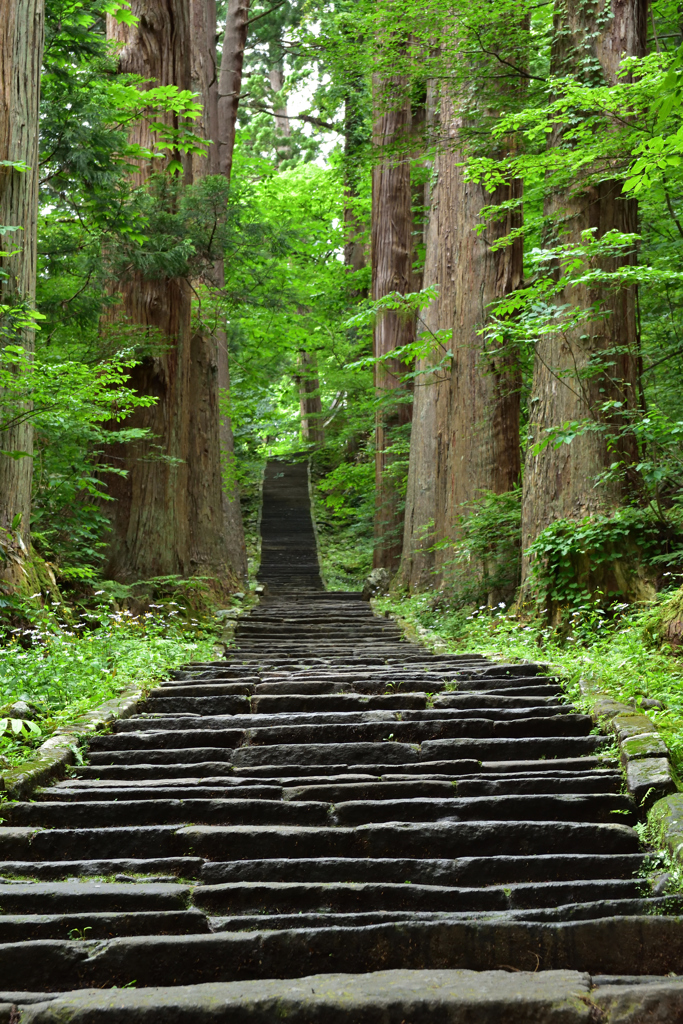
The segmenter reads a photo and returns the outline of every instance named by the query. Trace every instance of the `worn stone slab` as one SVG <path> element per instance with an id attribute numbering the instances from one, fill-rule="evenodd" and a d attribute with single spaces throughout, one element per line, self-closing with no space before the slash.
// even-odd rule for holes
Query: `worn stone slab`
<path id="1" fill-rule="evenodd" d="M 678 862 L 683 862 L 683 793 L 678 793 L 671 794 L 656 802 L 651 809 L 648 818 L 649 824 L 656 834 L 659 844 L 667 850 Z"/>
<path id="2" fill-rule="evenodd" d="M 668 794 L 676 791 L 676 785 L 668 757 L 649 757 L 629 761 L 626 766 L 628 789 L 638 806 L 643 806 L 644 801 L 649 805 Z"/>
<path id="3" fill-rule="evenodd" d="M 364 975 L 324 974 L 290 980 L 275 980 L 103 992 L 95 990 L 75 992 L 46 1003 L 25 1007 L 21 1024 L 45 1024 L 68 1021 L 72 1024 L 156 1024 L 160 1021 L 176 1024 L 261 1024 L 285 1018 L 290 1024 L 390 1024 L 434 1024 L 436 1019 L 442 1024 L 559 1024 L 589 1024 L 595 1018 L 588 1000 L 589 976 L 571 970 L 533 973 L 482 972 L 454 970 L 423 971 L 393 970 Z"/>
<path id="4" fill-rule="evenodd" d="M 660 734 L 656 732 L 635 735 L 623 740 L 620 745 L 622 760 L 627 763 L 635 759 L 658 757 L 668 757 L 668 749 Z"/>
<path id="5" fill-rule="evenodd" d="M 591 1000 L 598 1010 L 602 1012 L 605 1024 L 679 1024 L 683 1019 L 683 982 L 678 979 L 666 980 L 656 983 L 625 985 L 620 984 L 600 986 L 591 992 Z"/>
<path id="6" fill-rule="evenodd" d="M 612 718 L 611 727 L 620 742 L 622 742 L 632 737 L 650 734 L 657 731 L 653 723 L 645 714 L 632 712 L 630 713 L 620 713 Z"/>
<path id="7" fill-rule="evenodd" d="M 169 984 L 186 985 L 302 976 L 334 970 L 348 974 L 390 970 L 494 970 L 503 965 L 517 971 L 573 970 L 615 975 L 634 974 L 667 975 L 680 969 L 683 958 L 683 918 L 639 914 L 577 921 L 532 921 L 496 917 L 471 920 L 406 921 L 366 925 L 307 927 L 282 930 L 213 933 L 209 935 L 125 937 L 104 941 L 73 942 L 44 940 L 0 945 L 0 977 L 20 978 L 26 988 L 68 991 L 81 987 L 125 986 L 135 982 L 139 988 Z"/>

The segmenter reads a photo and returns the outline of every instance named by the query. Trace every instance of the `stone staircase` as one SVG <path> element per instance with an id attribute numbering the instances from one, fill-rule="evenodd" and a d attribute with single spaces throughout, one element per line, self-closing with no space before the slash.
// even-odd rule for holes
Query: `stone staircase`
<path id="1" fill-rule="evenodd" d="M 623 789 L 621 771 L 589 717 L 576 712 L 541 664 L 494 664 L 477 655 L 433 655 L 405 640 L 394 622 L 376 617 L 358 595 L 323 590 L 309 505 L 306 466 L 270 463 L 264 480 L 261 581 L 267 591 L 256 608 L 236 625 L 236 644 L 225 661 L 188 666 L 152 691 L 137 713 L 91 741 L 87 762 L 74 776 L 37 792 L 34 800 L 3 804 L 0 834 L 0 1022 L 257 1021 L 395 1022 L 638 1021 L 642 1018 L 608 1016 L 632 974 L 650 994 L 683 964 L 682 900 L 651 896 L 641 876 L 644 859 L 634 828 L 639 813 Z"/>

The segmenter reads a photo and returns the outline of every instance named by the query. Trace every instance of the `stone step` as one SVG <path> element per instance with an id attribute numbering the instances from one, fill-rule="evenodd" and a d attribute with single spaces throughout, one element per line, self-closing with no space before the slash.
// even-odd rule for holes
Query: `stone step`
<path id="1" fill-rule="evenodd" d="M 16 914 L 11 913 L 0 915 L 0 943 L 8 943 L 52 939 L 79 941 L 85 940 L 108 939 L 119 936 L 164 935 L 192 935 L 210 932 L 206 916 L 201 910 L 193 909 L 178 911 L 80 912 L 72 907 L 73 913 Z"/>
<path id="2" fill-rule="evenodd" d="M 549 736 L 544 738 L 497 739 L 462 738 L 427 741 L 423 743 L 419 754 L 413 746 L 388 739 L 382 744 L 367 742 L 316 744 L 271 744 L 259 746 L 242 746 L 232 752 L 232 763 L 239 768 L 256 765 L 323 764 L 403 764 L 420 761 L 471 759 L 529 760 L 537 758 L 574 757 L 595 752 L 606 744 L 606 738 L 597 736 L 577 737 L 557 737 Z"/>
<path id="3" fill-rule="evenodd" d="M 577 758 L 542 759 L 523 761 L 479 761 L 471 758 L 445 761 L 415 761 L 411 763 L 375 764 L 371 761 L 361 764 L 338 763 L 316 764 L 291 763 L 287 764 L 242 765 L 237 769 L 231 765 L 231 770 L 242 778 L 249 777 L 262 780 L 276 780 L 284 785 L 295 785 L 301 779 L 307 780 L 313 777 L 368 774 L 378 777 L 402 776 L 409 775 L 420 777 L 438 777 L 449 780 L 456 777 L 486 772 L 494 775 L 524 773 L 544 774 L 550 771 L 582 772 L 584 767 L 598 769 L 605 765 L 614 767 L 614 762 L 586 756 Z M 150 770 L 165 771 L 162 767 L 149 766 Z M 110 770 L 120 771 L 118 767 Z"/>
<path id="4" fill-rule="evenodd" d="M 114 876 L 116 881 L 143 882 L 173 881 L 176 877 L 195 878 L 200 876 L 204 862 L 201 858 L 183 857 L 140 859 L 126 858 L 104 860 L 4 861 L 1 866 L 6 880 L 16 877 L 22 878 L 29 876 L 36 879 L 50 881 L 80 877 L 101 876 Z"/>
<path id="5" fill-rule="evenodd" d="M 183 827 L 176 824 L 42 829 L 38 827 L 5 827 L 0 830 L 0 856 L 6 860 L 104 860 L 125 858 L 150 859 L 189 856 L 223 860 L 228 849 L 234 859 L 298 857 L 303 858 L 336 856 L 381 858 L 391 856 L 399 858 L 534 855 L 557 853 L 636 854 L 639 846 L 637 834 L 626 825 L 577 822 L 480 821 L 472 822 L 439 821 L 435 822 L 370 824 L 358 828 L 262 825 L 222 826 L 201 824 Z"/>
<path id="6" fill-rule="evenodd" d="M 644 865 L 645 854 L 560 854 L 525 857 L 511 856 L 470 857 L 457 859 L 347 858 L 337 857 L 218 861 L 203 861 L 200 880 L 209 885 L 224 882 L 391 882 L 430 885 L 463 886 L 501 885 L 509 883 L 623 878 L 633 880 Z"/>
<path id="7" fill-rule="evenodd" d="M 159 697 L 164 699 L 186 697 L 220 697 L 234 695 L 240 695 L 249 696 L 254 693 L 255 685 L 259 681 L 259 677 L 255 677 L 254 681 L 250 683 L 228 683 L 218 679 L 214 682 L 199 682 L 191 684 L 184 682 L 165 682 L 149 691 L 149 700 Z"/>
<path id="8" fill-rule="evenodd" d="M 156 797 L 150 800 L 132 800 L 128 799 L 39 802 L 6 804 L 4 808 L 5 819 L 11 827 L 78 828 L 112 825 L 148 825 L 196 822 L 210 824 L 260 824 L 322 825 L 328 821 L 330 806 L 323 803 L 252 799 L 165 799 Z"/>
<path id="9" fill-rule="evenodd" d="M 487 779 L 481 776 L 460 778 L 447 781 L 427 780 L 423 777 L 412 780 L 393 781 L 355 782 L 318 783 L 285 788 L 281 791 L 284 800 L 318 800 L 335 803 L 352 800 L 372 800 L 427 797 L 451 798 L 455 795 L 471 797 L 530 794 L 595 793 L 619 793 L 623 781 L 618 773 L 609 773 L 609 777 L 597 780 L 589 774 L 575 778 L 562 778 L 531 773 L 523 778 L 513 775 Z"/>
<path id="10" fill-rule="evenodd" d="M 20 979 L 26 989 L 54 991 L 137 984 L 130 994 L 139 1000 L 146 987 L 167 984 L 184 985 L 281 977 L 284 972 L 297 978 L 331 971 L 368 973 L 381 969 L 434 969 L 446 962 L 457 968 L 481 971 L 505 964 L 514 970 L 531 970 L 538 964 L 543 971 L 569 969 L 592 974 L 675 974 L 683 956 L 683 933 L 676 919 L 645 914 L 559 922 L 551 929 L 545 923 L 508 918 L 484 920 L 418 920 L 383 924 L 227 933 L 208 935 L 117 938 L 103 943 L 47 940 L 0 945 L 0 977 Z M 515 989 L 516 973 L 507 973 L 508 987 L 496 1006 L 498 1022 Z M 582 1009 L 589 1009 L 578 1021 L 588 1024 L 590 1009 L 579 1000 Z M 549 1021 L 544 1007 L 535 1019 Z M 434 1021 L 433 1005 L 429 1005 L 431 1017 L 422 1020 Z M 101 1004 L 111 1006 L 112 993 Z M 197 1016 L 183 1018 L 196 1022 Z"/>
<path id="11" fill-rule="evenodd" d="M 478 821 L 448 821 L 405 823 L 368 824 L 362 827 L 279 828 L 275 826 L 236 827 L 194 826 L 178 831 L 173 839 L 186 842 L 194 855 L 210 859 L 224 859 L 227 847 L 234 859 L 294 856 L 298 858 L 339 856 L 352 857 L 445 857 L 520 855 L 564 853 L 619 854 L 638 853 L 638 836 L 625 824 L 603 824 L 557 821 Z"/>
<path id="12" fill-rule="evenodd" d="M 633 823 L 638 819 L 635 806 L 629 797 L 611 794 L 556 794 L 469 797 L 444 799 L 426 797 L 414 800 L 396 799 L 351 801 L 335 804 L 333 818 L 340 825 L 359 825 L 387 821 L 435 821 L 442 819 L 461 821 L 483 820 L 568 821 L 584 821 Z"/>
<path id="13" fill-rule="evenodd" d="M 60 914 L 83 911 L 97 912 L 118 911 L 162 911 L 186 909 L 192 891 L 188 886 L 165 883 L 143 883 L 129 884 L 87 880 L 72 882 L 26 882 L 0 883 L 0 903 L 3 913 Z"/>
<path id="14" fill-rule="evenodd" d="M 588 881 L 513 883 L 503 887 L 463 888 L 411 883 L 380 883 L 246 882 L 199 886 L 193 892 L 194 905 L 211 916 L 257 913 L 293 914 L 312 911 L 342 913 L 401 910 L 451 912 L 477 911 L 482 912 L 549 907 L 600 900 L 638 899 L 641 895 L 641 887 L 636 880 L 603 879 Z"/>
<path id="15" fill-rule="evenodd" d="M 249 714 L 251 710 L 250 702 L 247 696 L 229 696 L 219 695 L 195 696 L 159 695 L 158 689 L 155 694 L 139 704 L 136 709 L 137 714 L 151 713 L 156 714 L 189 712 L 204 715 L 228 716 L 232 715 Z"/>
<path id="16" fill-rule="evenodd" d="M 225 761 L 226 770 L 232 770 L 231 762 L 233 749 L 229 747 L 175 747 L 169 746 L 156 748 L 128 749 L 109 751 L 93 751 L 88 755 L 91 767 L 115 765 L 127 766 L 134 765 L 173 765 L 180 761 L 184 764 Z M 203 733 L 201 735 L 204 740 L 212 738 Z M 160 734 L 152 734 L 152 736 L 158 738 Z"/>
<path id="17" fill-rule="evenodd" d="M 111 735 L 93 738 L 92 749 L 115 749 L 125 745 L 133 735 L 139 737 L 150 732 L 174 735 L 178 732 L 205 731 L 214 735 L 223 733 L 231 735 L 231 745 L 291 742 L 316 743 L 385 740 L 389 729 L 397 741 L 418 743 L 437 738 L 476 737 L 492 737 L 587 736 L 593 727 L 589 716 L 567 713 L 530 715 L 511 709 L 477 711 L 471 708 L 453 711 L 431 709 L 398 711 L 373 709 L 365 711 L 343 712 L 299 712 L 288 715 L 201 715 L 181 713 L 171 716 L 166 714 L 132 718 L 122 721 Z"/>
<path id="18" fill-rule="evenodd" d="M 263 693 L 259 691 L 257 696 L 252 699 L 251 710 L 258 714 L 309 712 L 349 712 L 363 710 L 407 710 L 426 708 L 427 698 L 424 692 L 393 694 L 382 694 L 365 696 L 358 694 L 326 692 L 285 695 Z"/>
<path id="19" fill-rule="evenodd" d="M 181 778 L 187 776 L 201 778 L 215 778 L 222 777 L 229 781 L 236 775 L 235 770 L 229 761 L 207 761 L 199 760 L 186 763 L 178 762 L 172 757 L 164 762 L 154 763 L 147 763 L 143 760 L 135 765 L 125 761 L 119 764 L 109 765 L 104 764 L 88 765 L 79 768 L 79 778 L 90 780 L 153 780 L 171 778 Z M 226 751 L 220 751 L 221 756 Z"/>
<path id="20" fill-rule="evenodd" d="M 84 784 L 78 787 L 74 784 L 41 791 L 38 798 L 42 801 L 65 801 L 76 802 L 98 800 L 128 800 L 185 799 L 276 800 L 281 800 L 283 791 L 281 786 L 258 785 L 234 787 L 220 779 L 212 785 L 208 785 L 205 781 L 196 779 L 175 783 L 167 778 L 164 785 L 138 785 L 130 784 L 121 786 Z"/>
<path id="21" fill-rule="evenodd" d="M 22 1023 L 39 1024 L 68 1020 L 74 1024 L 110 1024 L 148 1022 L 153 1018 L 185 1024 L 216 1024 L 216 1007 L 233 1023 L 274 1019 L 275 1012 L 292 1024 L 374 1024 L 381 1020 L 385 1024 L 433 1024 L 434 1020 L 453 1023 L 475 1021 L 479 1024 L 500 1024 L 504 1017 L 505 1024 L 529 1024 L 534 1021 L 556 1024 L 588 1024 L 591 1007 L 605 1024 L 616 1024 L 626 1006 L 632 1022 L 643 1020 L 658 1004 L 669 1021 L 683 1018 L 683 986 L 679 979 L 653 977 L 648 985 L 605 977 L 600 985 L 592 988 L 589 975 L 568 970 L 530 972 L 494 970 L 478 973 L 466 970 L 383 970 L 373 973 L 331 975 L 329 964 L 325 973 L 291 979 L 230 982 L 147 989 L 121 989 L 111 992 L 89 989 L 61 995 L 42 1003 L 21 1005 Z"/>

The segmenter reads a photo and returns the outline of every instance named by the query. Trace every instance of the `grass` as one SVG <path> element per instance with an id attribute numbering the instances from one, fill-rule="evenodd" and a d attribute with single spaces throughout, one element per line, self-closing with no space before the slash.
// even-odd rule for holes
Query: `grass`
<path id="1" fill-rule="evenodd" d="M 426 593 L 403 598 L 391 597 L 377 599 L 372 603 L 379 612 L 387 611 L 411 624 L 424 643 L 451 653 L 476 652 L 505 661 L 526 660 L 542 662 L 561 677 L 568 696 L 579 706 L 587 710 L 591 700 L 579 688 L 579 679 L 591 688 L 607 692 L 619 701 L 639 705 L 643 698 L 653 698 L 665 704 L 662 710 L 648 708 L 647 713 L 656 723 L 669 747 L 679 776 L 683 776 L 683 657 L 656 638 L 653 623 L 657 616 L 657 603 L 639 609 L 621 604 L 611 618 L 600 610 L 584 608 L 574 614 L 571 635 L 566 636 L 539 621 L 529 621 L 507 612 L 504 607 L 461 610 L 435 607 L 434 594 Z"/>
<path id="2" fill-rule="evenodd" d="M 173 608 L 174 602 L 138 615 L 101 608 L 94 612 L 85 612 L 69 621 L 59 620 L 54 610 L 36 612 L 29 626 L 13 630 L 10 641 L 0 648 L 0 704 L 6 717 L 8 705 L 20 700 L 29 704 L 34 722 L 40 727 L 41 736 L 4 735 L 0 740 L 0 755 L 5 766 L 20 764 L 32 755 L 34 749 L 60 726 L 119 694 L 124 689 L 134 684 L 144 689 L 168 676 L 169 671 L 190 660 L 210 660 L 215 658 L 215 634 L 196 620 L 183 621 L 179 606 Z"/>

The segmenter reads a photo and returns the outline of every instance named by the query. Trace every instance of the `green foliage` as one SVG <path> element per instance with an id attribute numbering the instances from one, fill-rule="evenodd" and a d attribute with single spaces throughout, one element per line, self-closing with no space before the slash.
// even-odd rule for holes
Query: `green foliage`
<path id="1" fill-rule="evenodd" d="M 678 520 L 671 523 L 663 522 L 649 510 L 636 507 L 625 507 L 610 515 L 587 516 L 580 520 L 563 519 L 553 522 L 540 533 L 527 552 L 532 564 L 530 586 L 540 607 L 547 608 L 548 602 L 571 609 L 590 603 L 595 595 L 608 604 L 618 598 L 634 599 L 642 596 L 642 580 L 637 579 L 637 571 L 642 567 L 649 568 L 652 580 L 663 570 L 678 568 L 683 561 L 683 525 Z"/>
<path id="2" fill-rule="evenodd" d="M 30 755 L 33 746 L 61 725 L 114 696 L 134 683 L 143 689 L 164 678 L 170 670 L 190 660 L 208 660 L 214 657 L 215 640 L 210 630 L 201 624 L 183 621 L 181 606 L 174 602 L 150 607 L 148 611 L 137 615 L 129 611 L 110 611 L 107 605 L 77 614 L 60 615 L 61 607 L 56 603 L 43 611 L 26 604 L 21 609 L 30 624 L 10 630 L 9 640 L 0 647 L 0 706 L 23 700 L 32 708 L 36 725 L 24 723 L 20 731 L 13 728 L 1 752 L 15 764 Z"/>
<path id="3" fill-rule="evenodd" d="M 353 461 L 342 461 L 319 479 L 315 492 L 314 513 L 317 527 L 319 552 L 323 577 L 328 588 L 335 590 L 361 590 L 364 580 L 372 569 L 373 553 L 373 527 L 375 496 L 374 483 L 374 460 L 372 452 L 362 451 L 357 453 Z"/>
<path id="4" fill-rule="evenodd" d="M 444 560 L 444 586 L 449 601 L 457 606 L 510 601 L 519 585 L 521 572 L 521 487 L 502 494 L 486 491 L 477 500 L 460 507 L 454 526 L 460 538 L 455 542 L 443 542 L 437 545 L 449 552 Z"/>

